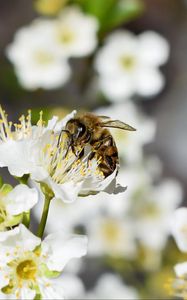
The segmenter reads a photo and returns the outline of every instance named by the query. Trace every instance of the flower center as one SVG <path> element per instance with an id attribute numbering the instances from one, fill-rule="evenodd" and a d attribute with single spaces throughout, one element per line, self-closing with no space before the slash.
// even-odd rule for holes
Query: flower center
<path id="1" fill-rule="evenodd" d="M 77 146 L 76 148 L 77 154 L 73 152 L 71 147 L 69 144 L 69 138 L 65 133 L 61 138 L 52 134 L 50 138 L 52 139 L 44 146 L 43 151 L 43 160 L 42 164 L 47 170 L 53 180 L 54 181 L 59 184 L 62 184 L 68 181 L 81 182 L 85 179 L 92 177 L 93 175 L 95 179 L 102 180 L 104 177 L 102 172 L 98 169 L 99 160 L 95 161 L 90 159 L 89 161 L 90 149 L 83 149 Z M 83 156 L 80 159 L 79 156 L 82 149 L 84 152 Z"/>
<path id="2" fill-rule="evenodd" d="M 26 260 L 21 262 L 20 262 L 17 267 L 16 270 L 17 274 L 21 279 L 28 280 L 35 279 L 36 271 L 37 273 L 37 268 L 36 263 L 32 260 Z"/>
<path id="3" fill-rule="evenodd" d="M 53 55 L 50 53 L 40 50 L 41 51 L 37 51 L 34 55 L 34 59 L 35 57 L 36 62 L 42 65 L 47 65 L 53 62 L 54 58 L 53 60 Z"/>
<path id="4" fill-rule="evenodd" d="M 102 232 L 104 237 L 107 242 L 112 243 L 116 242 L 119 239 L 120 235 L 120 230 L 119 226 L 115 221 L 111 220 L 108 220 L 110 221 L 106 221 L 103 225 L 102 228 Z"/>
<path id="5" fill-rule="evenodd" d="M 60 29 L 57 36 L 58 37 L 58 41 L 63 44 L 68 44 L 72 43 L 72 42 L 75 38 L 75 36 L 73 32 L 70 29 L 66 28 L 62 28 L 64 29 Z"/>
<path id="6" fill-rule="evenodd" d="M 129 55 L 125 55 L 120 58 L 120 62 L 122 66 L 124 69 L 129 71 L 133 69 L 136 63 L 136 61 L 134 57 Z"/>

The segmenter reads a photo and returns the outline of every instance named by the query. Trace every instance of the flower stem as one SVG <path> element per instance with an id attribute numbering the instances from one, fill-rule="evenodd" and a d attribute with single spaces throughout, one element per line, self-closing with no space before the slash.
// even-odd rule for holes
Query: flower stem
<path id="1" fill-rule="evenodd" d="M 42 216 L 38 229 L 37 236 L 41 238 L 43 237 L 44 232 L 47 220 L 49 209 L 51 198 L 52 197 L 50 197 L 46 195 L 45 194 L 45 199 L 44 206 L 42 214 Z"/>

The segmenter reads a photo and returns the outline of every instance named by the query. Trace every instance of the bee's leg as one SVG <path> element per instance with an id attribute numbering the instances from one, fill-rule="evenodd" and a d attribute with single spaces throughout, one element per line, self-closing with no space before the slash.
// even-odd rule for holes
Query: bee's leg
<path id="1" fill-rule="evenodd" d="M 89 161 L 90 161 L 95 157 L 96 153 L 97 152 L 93 151 L 89 154 L 87 162 L 87 167 L 89 165 Z"/>
<path id="2" fill-rule="evenodd" d="M 104 137 L 104 138 L 97 141 L 95 141 L 94 149 L 97 150 L 103 145 L 109 146 L 113 145 L 113 137 L 111 135 Z"/>
<path id="3" fill-rule="evenodd" d="M 67 148 L 65 154 L 64 158 L 65 157 L 66 157 L 71 146 L 73 152 L 74 152 L 73 149 L 74 149 L 73 144 L 72 136 L 70 132 L 67 130 L 61 130 L 60 134 L 58 138 L 57 147 L 61 146 L 60 145 L 61 140 L 62 136 L 63 133 L 65 132 L 67 134 L 68 138 Z"/>
<path id="4" fill-rule="evenodd" d="M 85 148 L 83 148 L 78 155 L 79 160 L 80 159 L 84 156 L 84 151 L 85 153 L 84 149 Z"/>

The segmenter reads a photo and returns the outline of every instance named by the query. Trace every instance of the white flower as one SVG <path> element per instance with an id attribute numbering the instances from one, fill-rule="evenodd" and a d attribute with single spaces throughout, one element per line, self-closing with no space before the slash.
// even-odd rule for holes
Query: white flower
<path id="1" fill-rule="evenodd" d="M 149 174 L 144 171 L 146 170 L 139 168 L 122 171 L 119 175 L 119 182 L 123 181 L 127 183 L 127 190 L 124 195 L 130 204 L 127 214 L 134 225 L 135 229 L 134 231 L 139 241 L 146 247 L 159 251 L 164 248 L 169 235 L 171 232 L 171 223 L 173 216 L 175 210 L 182 200 L 182 189 L 178 182 L 174 180 L 168 179 L 155 186 L 154 186 Z"/>
<path id="2" fill-rule="evenodd" d="M 134 238 L 133 226 L 132 226 L 131 222 L 123 217 L 119 218 L 120 217 L 114 217 L 110 215 L 102 216 L 95 216 L 87 225 L 87 233 L 89 237 L 89 255 L 94 256 L 98 256 L 107 255 L 116 257 L 117 256 L 122 257 L 126 257 L 130 259 L 136 255 L 136 246 Z"/>
<path id="3" fill-rule="evenodd" d="M 50 33 L 53 27 L 53 21 L 44 21 L 39 19 L 33 22 L 27 27 L 22 28 L 18 30 L 15 36 L 14 42 L 7 47 L 6 53 L 10 61 L 14 64 L 15 70 L 19 80 L 20 84 L 25 88 L 30 90 L 34 90 L 38 88 L 50 89 L 58 87 L 66 83 L 70 76 L 71 71 L 67 61 L 63 56 L 59 56 L 52 42 L 50 37 Z"/>
<path id="4" fill-rule="evenodd" d="M 28 211 L 37 203 L 38 199 L 38 193 L 36 189 L 31 189 L 27 187 L 28 186 L 22 184 L 18 185 L 13 189 L 10 185 L 4 184 L 0 189 L 0 230 L 1 232 L 6 230 L 11 227 L 16 225 L 22 221 L 23 212 L 27 212 Z M 4 233 L 0 233 L 0 240 L 4 235 Z"/>
<path id="5" fill-rule="evenodd" d="M 43 242 L 22 225 L 20 225 L 12 231 L 9 231 L 5 239 L 1 242 L 0 253 L 0 258 L 1 278 L 0 282 L 1 296 L 4 296 L 4 299 L 33 299 L 37 298 L 46 299 L 64 299 L 63 281 L 63 277 L 56 279 L 60 274 L 69 260 L 75 257 L 80 257 L 86 254 L 87 242 L 86 237 L 73 235 L 72 236 L 68 236 L 62 232 L 55 233 L 46 237 Z"/>
<path id="6" fill-rule="evenodd" d="M 144 115 L 132 102 L 129 101 L 124 103 L 119 104 L 115 104 L 105 108 L 100 108 L 95 112 L 99 115 L 106 115 L 114 119 L 120 120 L 132 126 L 138 130 L 135 132 L 124 131 L 119 129 L 110 129 L 118 148 L 120 156 L 125 162 L 130 164 L 140 162 L 143 158 L 143 146 L 148 143 L 152 142 L 154 138 L 156 129 L 156 125 L 154 120 Z"/>
<path id="7" fill-rule="evenodd" d="M 172 233 L 180 250 L 183 252 L 187 252 L 187 208 L 183 207 L 177 209 L 174 214 L 172 224 Z"/>
<path id="8" fill-rule="evenodd" d="M 60 55 L 65 55 L 68 57 L 79 57 L 88 55 L 92 53 L 95 49 L 97 45 L 97 39 L 98 23 L 97 19 L 92 16 L 87 15 L 80 11 L 79 7 L 74 6 L 65 8 L 59 16 L 54 22 L 54 30 L 52 34 L 53 44 L 56 48 Z"/>
<path id="9" fill-rule="evenodd" d="M 176 296 L 182 299 L 186 299 L 187 297 L 187 262 L 182 262 L 184 263 L 180 263 L 176 265 L 175 265 L 174 269 L 176 276 L 176 278 L 171 281 L 168 285 L 170 294 L 173 296 L 175 295 Z"/>
<path id="10" fill-rule="evenodd" d="M 120 101 L 134 94 L 138 94 L 142 96 L 151 96 L 157 94 L 164 87 L 165 80 L 158 68 L 168 60 L 169 54 L 169 46 L 167 41 L 157 33 L 150 31 L 145 32 L 136 37 L 132 32 L 125 31 L 118 31 L 108 37 L 104 46 L 99 52 L 95 63 L 95 67 L 99 74 L 100 87 L 104 94 L 112 101 Z"/>
<path id="11" fill-rule="evenodd" d="M 106 273 L 99 278 L 94 289 L 86 295 L 85 299 L 139 299 L 138 294 L 135 288 L 125 285 L 120 277 L 116 275 L 108 273 Z"/>
<path id="12" fill-rule="evenodd" d="M 10 173 L 14 176 L 22 177 L 25 174 L 30 174 L 32 180 L 44 183 L 51 189 L 55 197 L 61 199 L 66 202 L 73 202 L 79 194 L 86 195 L 92 192 L 96 193 L 109 187 L 108 192 L 115 187 L 115 179 L 117 172 L 117 168 L 112 174 L 105 178 L 99 167 L 99 158 L 89 159 L 91 150 L 89 144 L 84 150 L 84 154 L 81 159 L 73 152 L 72 148 L 68 146 L 69 138 L 66 133 L 61 135 L 61 130 L 65 128 L 66 122 L 75 115 L 75 111 L 62 120 L 58 122 L 58 118 L 55 117 L 49 121 L 47 127 L 44 126 L 41 115 L 36 127 L 31 125 L 31 112 L 26 119 L 23 115 L 19 124 L 15 126 L 15 131 L 10 123 L 8 123 L 5 113 L 1 109 L 0 140 L 0 166 L 3 167 L 7 166 Z"/>

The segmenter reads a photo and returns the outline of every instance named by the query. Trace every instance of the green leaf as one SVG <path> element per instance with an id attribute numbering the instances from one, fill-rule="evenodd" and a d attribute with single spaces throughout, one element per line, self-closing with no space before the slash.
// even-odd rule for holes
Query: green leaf
<path id="1" fill-rule="evenodd" d="M 143 1 L 141 0 L 74 0 L 74 3 L 79 4 L 85 12 L 86 13 L 90 14 L 96 17 L 100 23 L 100 27 L 101 31 L 105 31 L 106 30 L 111 29 L 125 22 L 127 22 L 134 18 L 138 17 L 138 15 L 142 12 L 144 8 Z"/>
<path id="2" fill-rule="evenodd" d="M 98 19 L 101 23 L 104 22 L 105 19 L 109 11 L 112 9 L 116 2 L 116 0 L 85 0 L 83 3 L 83 7 L 86 12 L 93 15 L 98 18 Z"/>
<path id="3" fill-rule="evenodd" d="M 104 24 L 105 28 L 112 28 L 117 26 L 123 23 L 125 23 L 137 17 L 143 12 L 144 8 L 143 2 L 139 0 L 119 0 L 113 8 L 113 9 L 110 13 L 109 17 L 106 19 Z"/>

